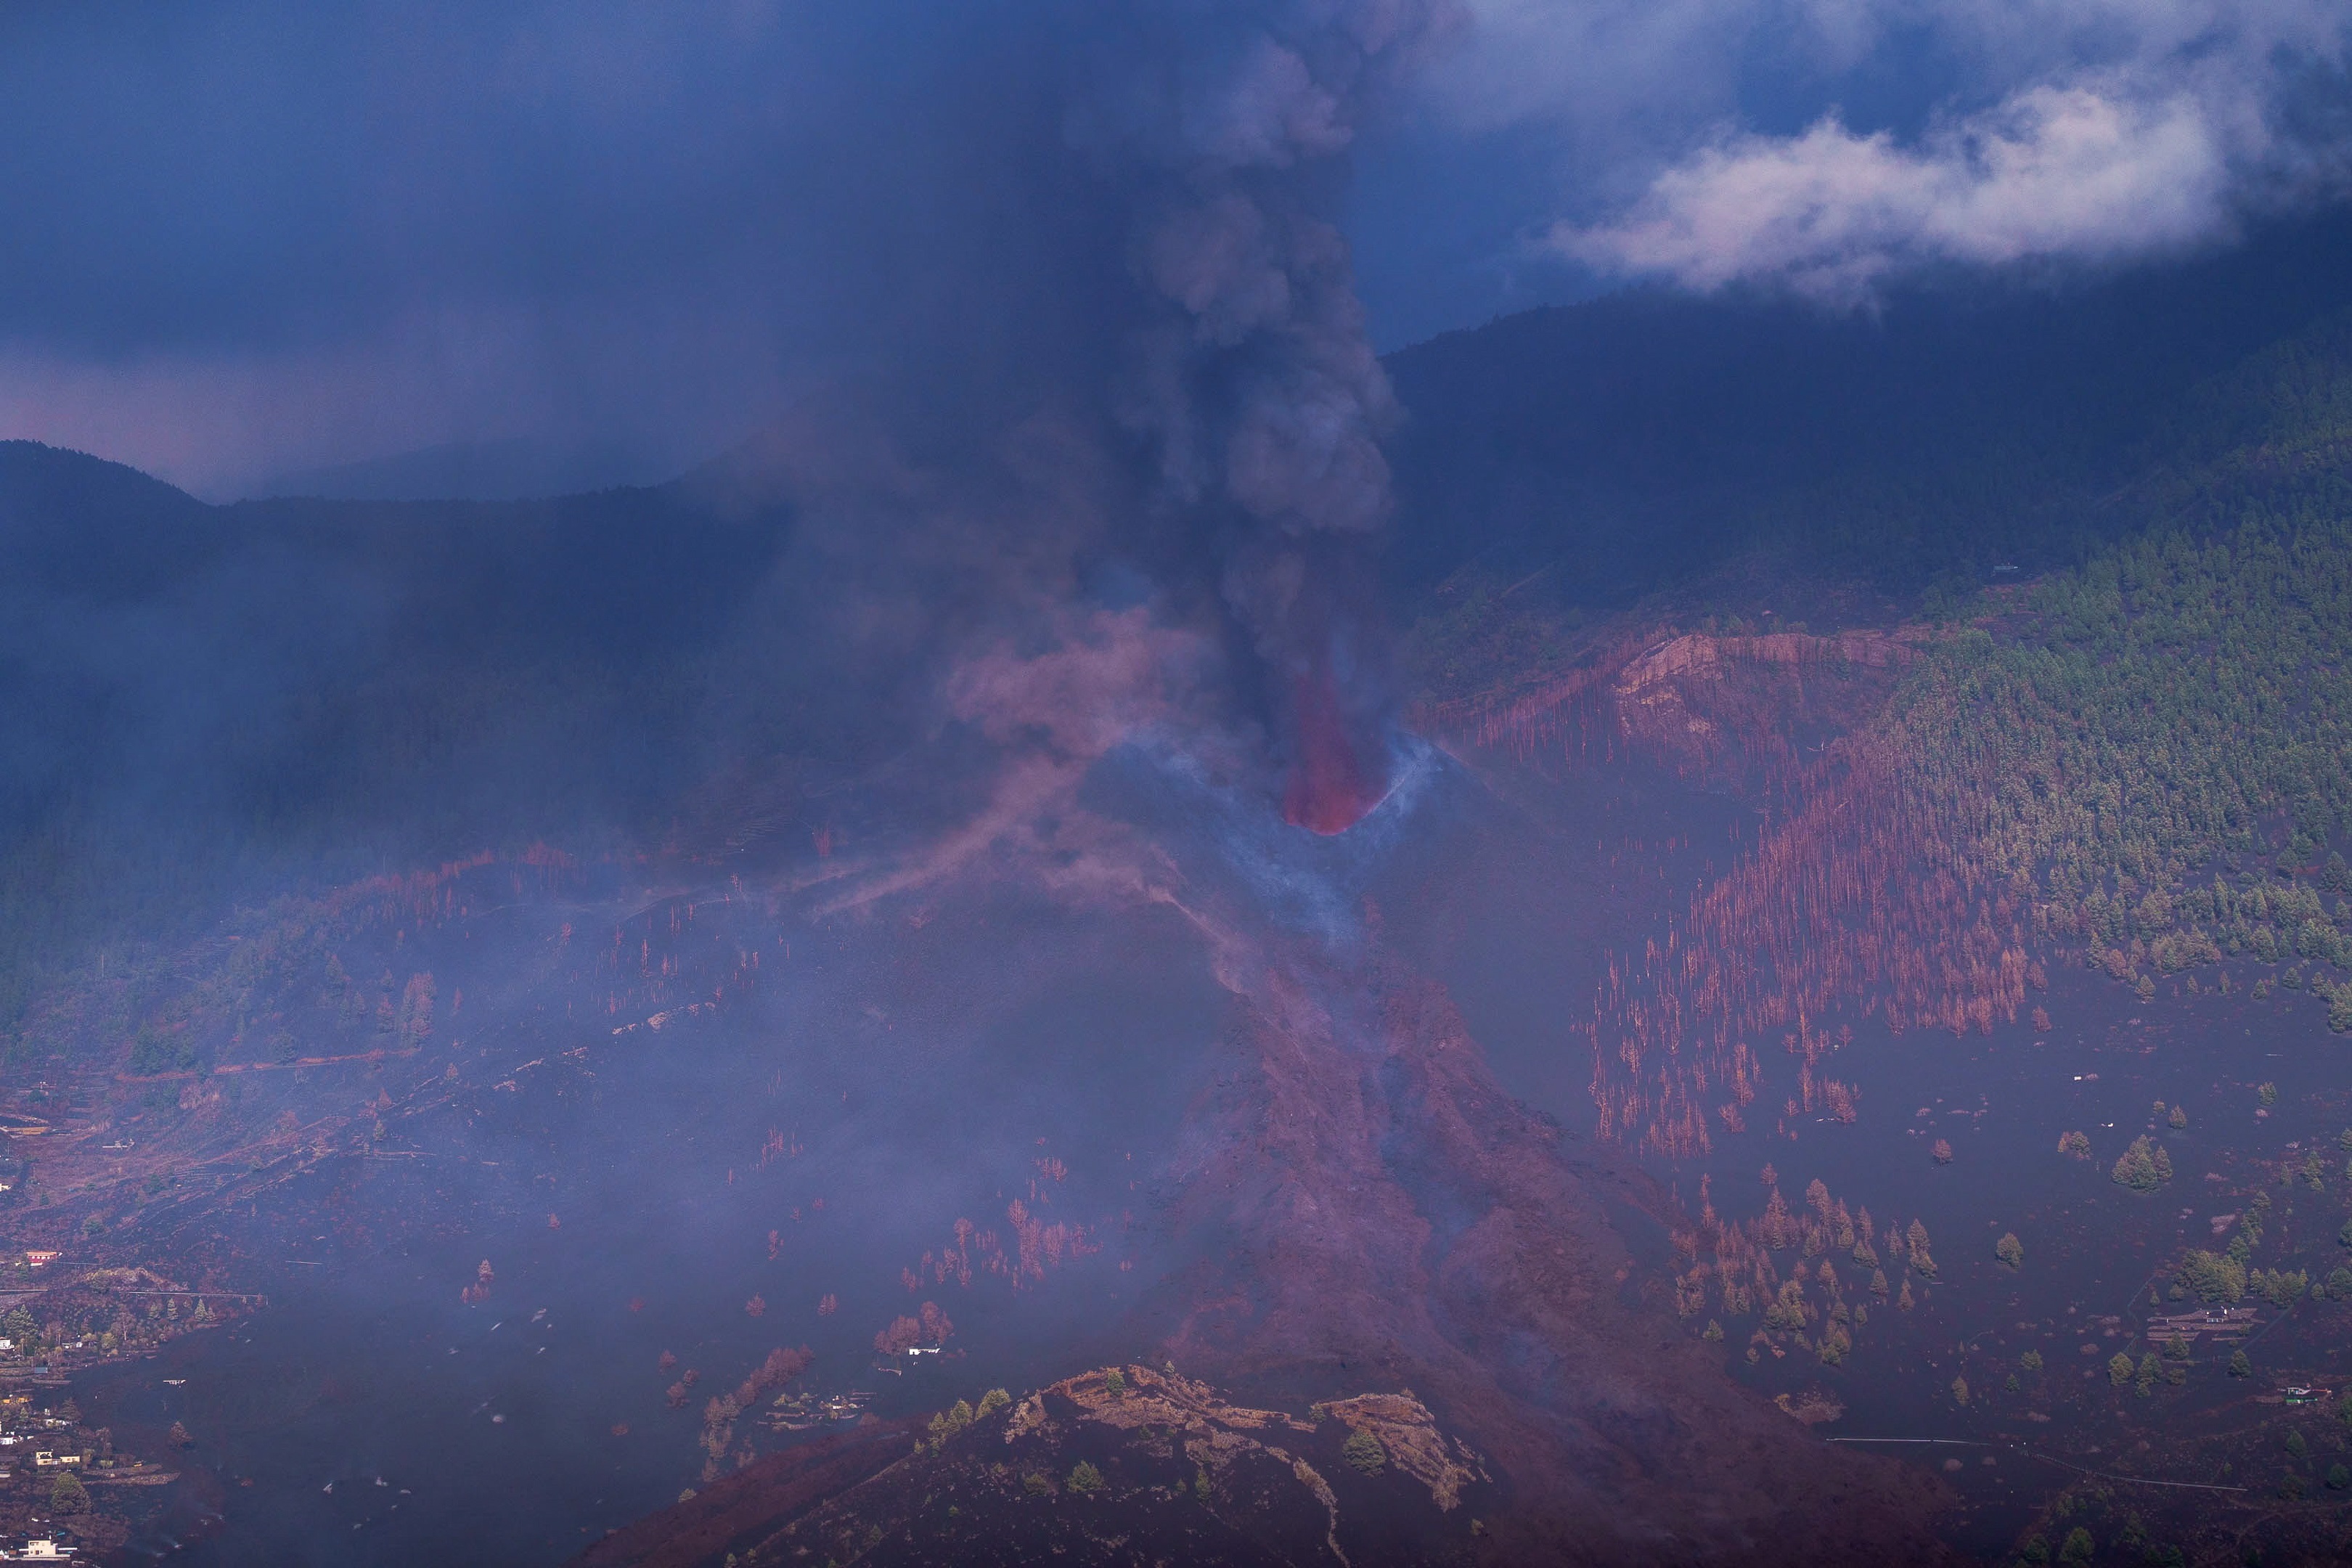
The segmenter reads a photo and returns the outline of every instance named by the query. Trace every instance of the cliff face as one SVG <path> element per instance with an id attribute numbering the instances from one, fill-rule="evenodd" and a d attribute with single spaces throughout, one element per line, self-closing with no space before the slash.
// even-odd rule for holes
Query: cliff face
<path id="1" fill-rule="evenodd" d="M 1219 1103 L 1203 1108 L 1202 1152 L 1171 1216 L 1177 1231 L 1205 1245 L 1152 1306 L 1170 1356 L 1222 1380 L 1315 1398 L 1361 1386 L 1411 1389 L 1493 1463 L 1511 1499 L 1487 1546 L 1514 1560 L 1601 1563 L 1938 1561 L 1929 1527 L 1942 1502 L 1935 1486 L 1907 1471 L 1810 1442 L 1797 1423 L 1732 1384 L 1711 1351 L 1673 1332 L 1664 1310 L 1641 1297 L 1633 1257 L 1612 1213 L 1633 1216 L 1648 1197 L 1641 1187 L 1564 1157 L 1558 1131 L 1503 1095 L 1441 987 L 1385 960 L 1350 973 L 1330 961 L 1295 954 L 1269 967 L 1246 995 L 1230 1043 L 1238 1058 Z"/>

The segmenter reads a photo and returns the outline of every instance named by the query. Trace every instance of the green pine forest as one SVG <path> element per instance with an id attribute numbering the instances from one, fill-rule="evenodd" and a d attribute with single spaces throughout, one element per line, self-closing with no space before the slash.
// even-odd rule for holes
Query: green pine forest
<path id="1" fill-rule="evenodd" d="M 2352 844 L 2352 320 L 2337 318 L 2200 394 L 2210 419 L 2183 434 L 2179 447 L 2203 462 L 2167 468 L 2146 483 L 2151 526 L 2079 566 L 1968 605 L 1969 624 L 1932 644 L 1886 713 L 1911 788 L 1948 804 L 1971 829 L 1966 849 L 1985 877 L 2028 893 L 2047 932 L 2082 942 L 2090 959 L 2133 984 L 2234 958 L 2274 966 L 2276 982 L 2326 1000 L 2333 1027 L 2352 1028 L 2352 903 L 2344 845 Z"/>
<path id="2" fill-rule="evenodd" d="M 2325 1005 L 2333 1028 L 2352 1024 L 2352 311 L 2336 310 L 2182 390 L 2128 442 L 2131 479 L 2080 503 L 2065 534 L 2076 560 L 2032 575 L 1984 569 L 1960 592 L 1946 569 L 1905 579 L 1890 563 L 1917 553 L 1918 530 L 1889 518 L 1890 556 L 1853 576 L 1793 582 L 1787 536 L 1758 536 L 1741 568 L 1707 575 L 1600 616 L 1545 588 L 1544 573 L 1507 582 L 1474 562 L 1431 595 L 1405 640 L 1405 659 L 1423 713 L 1478 715 L 1578 668 L 1600 665 L 1675 631 L 1742 633 L 1927 624 L 1917 657 L 1869 727 L 1892 747 L 1922 816 L 1957 826 L 1933 852 L 1955 857 L 1962 886 L 2002 889 L 2032 910 L 2036 933 L 2147 994 L 2160 979 L 2259 965 L 2258 988 L 2300 989 Z M 1815 621 L 1759 619 L 1759 598 L 1812 608 Z M 1850 541 L 1867 531 L 1859 516 L 1810 524 Z"/>

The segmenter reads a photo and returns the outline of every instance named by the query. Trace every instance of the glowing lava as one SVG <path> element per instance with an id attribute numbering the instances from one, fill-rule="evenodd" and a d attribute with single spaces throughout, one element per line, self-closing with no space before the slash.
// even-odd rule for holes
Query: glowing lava
<path id="1" fill-rule="evenodd" d="M 1351 734 L 1334 681 L 1327 670 L 1299 678 L 1295 689 L 1296 756 L 1285 793 L 1284 814 L 1289 823 L 1326 836 L 1344 832 L 1377 805 L 1387 791 L 1385 770 L 1372 745 Z"/>

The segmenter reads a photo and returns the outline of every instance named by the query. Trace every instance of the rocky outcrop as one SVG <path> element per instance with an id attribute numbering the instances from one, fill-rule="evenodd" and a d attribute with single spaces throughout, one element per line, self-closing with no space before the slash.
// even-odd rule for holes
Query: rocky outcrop
<path id="1" fill-rule="evenodd" d="M 671 1555 L 638 1556 L 617 1536 L 580 1559 L 584 1567 L 684 1568 L 735 1552 L 739 1563 L 856 1562 L 877 1564 L 1218 1563 L 1242 1565 L 1325 1564 L 1339 1568 L 1474 1560 L 1500 1495 L 1481 1458 L 1407 1394 L 1374 1394 L 1297 1414 L 1234 1403 L 1206 1383 L 1133 1364 L 1071 1377 L 1010 1403 L 992 1394 L 977 1415 L 963 1406 L 936 1421 L 913 1455 L 873 1466 L 812 1506 L 791 1476 L 792 1452 L 752 1468 L 781 1505 L 773 1520 L 749 1527 L 744 1499 L 719 1510 L 732 1529 L 721 1542 L 707 1521 L 712 1507 L 698 1497 L 631 1528 L 630 1539 L 657 1540 L 666 1527 L 686 1546 Z M 807 1463 L 813 1479 L 854 1461 L 854 1454 L 830 1449 Z"/>

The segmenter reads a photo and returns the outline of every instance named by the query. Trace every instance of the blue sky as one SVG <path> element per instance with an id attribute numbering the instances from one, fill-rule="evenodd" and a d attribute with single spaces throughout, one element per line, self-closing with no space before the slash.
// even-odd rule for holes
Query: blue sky
<path id="1" fill-rule="evenodd" d="M 1280 209 L 1330 216 L 1353 247 L 1365 332 L 1379 348 L 1633 279 L 1788 289 L 1844 310 L 1915 268 L 2098 268 L 2224 242 L 2248 215 L 2337 198 L 2347 163 L 2344 10 L 2315 0 L 1309 0 L 877 1 L 853 7 L 771 0 L 688 0 L 660 7 L 551 0 L 520 5 L 18 4 L 1 13 L 0 431 L 98 450 L 219 496 L 271 473 L 462 440 L 623 443 L 656 468 L 706 457 L 805 399 L 877 374 L 1002 395 L 1088 361 L 1092 342 L 1139 329 L 1106 258 L 1134 258 L 1156 202 L 1203 155 Z M 1242 103 L 1289 114 L 1276 152 L 1235 153 Z M 1265 68 L 1262 37 L 1298 67 L 1297 97 Z M 1170 101 L 1148 106 L 1171 58 Z"/>

